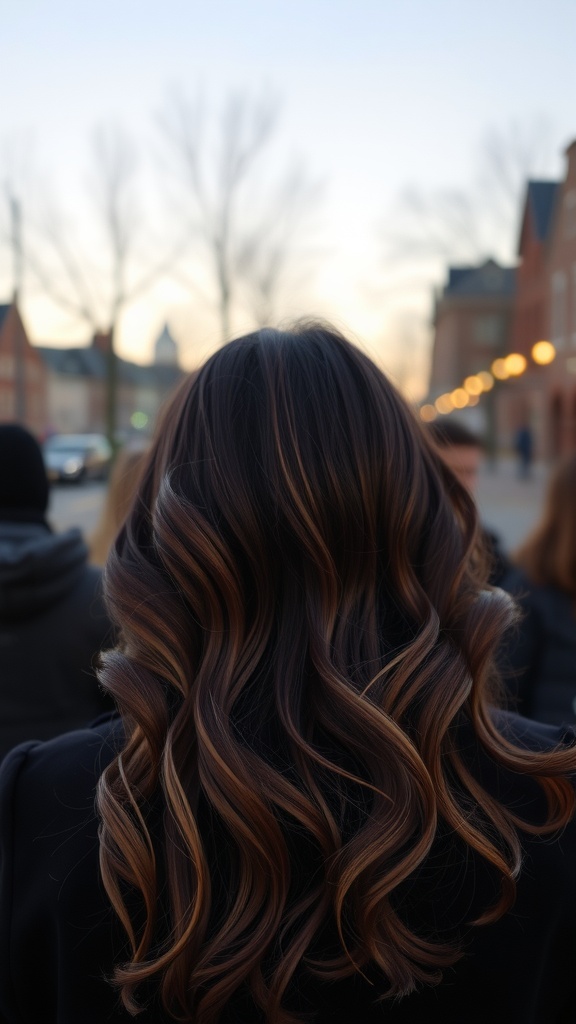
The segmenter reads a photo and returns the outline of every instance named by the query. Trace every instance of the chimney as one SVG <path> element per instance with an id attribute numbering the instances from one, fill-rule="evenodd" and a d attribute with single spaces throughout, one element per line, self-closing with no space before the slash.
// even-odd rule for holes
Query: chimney
<path id="1" fill-rule="evenodd" d="M 100 351 L 104 354 L 107 354 L 110 348 L 110 332 L 98 331 L 94 333 L 92 341 L 92 347 Z"/>
<path id="2" fill-rule="evenodd" d="M 568 146 L 564 152 L 567 158 L 566 185 L 576 185 L 576 138 Z"/>

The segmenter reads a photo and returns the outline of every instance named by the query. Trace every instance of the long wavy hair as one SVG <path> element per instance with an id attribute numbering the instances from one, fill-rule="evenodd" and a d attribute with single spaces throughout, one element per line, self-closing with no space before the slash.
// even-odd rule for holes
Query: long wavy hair
<path id="1" fill-rule="evenodd" d="M 562 460 L 555 468 L 549 480 L 543 515 L 533 532 L 514 555 L 514 562 L 524 570 L 530 581 L 538 585 L 557 587 L 576 600 L 576 455 L 570 455 Z"/>
<path id="2" fill-rule="evenodd" d="M 330 328 L 306 323 L 290 331 L 262 330 L 226 345 L 181 387 L 161 422 L 135 503 L 106 566 L 108 608 L 121 631 L 121 645 L 105 656 L 100 680 L 119 705 L 126 730 L 125 746 L 99 780 L 101 872 L 108 895 L 129 937 L 129 957 L 114 972 L 125 1006 L 134 1013 L 151 990 L 173 1018 L 204 1024 L 216 1022 L 234 994 L 247 993 L 269 1023 L 298 1021 L 285 999 L 296 972 L 309 969 L 332 981 L 377 968 L 385 978 L 380 995 L 399 996 L 441 977 L 440 967 L 455 961 L 459 949 L 414 932 L 394 896 L 426 860 L 441 821 L 455 838 L 490 864 L 503 884 L 477 923 L 493 922 L 511 906 L 520 859 L 519 827 L 541 832 L 565 825 L 574 809 L 574 793 L 563 773 L 576 767 L 576 755 L 565 748 L 543 753 L 521 750 L 499 733 L 488 708 L 497 690 L 491 655 L 515 611 L 504 593 L 486 588 L 473 501 L 434 452 L 410 409 L 371 360 Z M 481 744 L 502 766 L 537 777 L 548 798 L 548 820 L 542 827 L 528 826 L 487 793 L 465 764 L 458 747 L 458 724 L 470 722 Z M 303 879 L 298 857 L 315 867 Z"/>

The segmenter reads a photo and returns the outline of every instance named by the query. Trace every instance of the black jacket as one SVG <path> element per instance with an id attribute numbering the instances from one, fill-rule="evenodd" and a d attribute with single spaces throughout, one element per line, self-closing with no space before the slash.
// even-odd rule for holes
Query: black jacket
<path id="1" fill-rule="evenodd" d="M 10 753 L 0 772 L 0 1020 L 5 1024 L 126 1024 L 134 1019 L 119 1007 L 117 997 L 105 979 L 126 952 L 124 936 L 107 902 L 99 877 L 97 827 L 94 809 L 94 790 L 98 776 L 122 739 L 118 718 L 88 730 L 72 733 L 45 744 L 27 744 Z M 561 836 L 542 839 L 522 834 L 524 861 L 514 909 L 494 925 L 475 929 L 466 924 L 497 898 L 496 882 L 484 863 L 457 844 L 449 832 L 439 837 L 425 865 L 399 896 L 403 912 L 413 926 L 445 938 L 459 935 L 466 955 L 447 971 L 439 988 L 426 988 L 397 1003 L 375 1003 L 383 982 L 375 975 L 373 987 L 360 977 L 329 985 L 301 971 L 289 996 L 292 1008 L 309 1011 L 315 1024 L 571 1024 L 576 1021 L 576 827 L 571 823 Z M 485 756 L 470 731 L 461 730 L 459 746 L 473 772 L 493 794 L 535 823 L 544 813 L 541 791 L 528 777 L 504 772 Z M 543 749 L 557 742 L 574 742 L 574 736 L 512 716 L 502 716 L 501 726 L 520 745 Z M 228 883 L 226 848 L 205 825 L 202 832 L 213 871 L 214 898 L 222 897 Z M 260 1024 L 259 1012 L 238 1000 L 222 1018 L 224 1024 Z M 140 1024 L 159 1024 L 165 1019 L 157 1006 L 137 1017 Z M 306 847 L 294 836 L 295 852 L 303 875 L 308 869 Z"/>
<path id="2" fill-rule="evenodd" d="M 55 534 L 45 524 L 0 521 L 0 759 L 12 746 L 29 739 L 48 739 L 64 731 L 86 725 L 111 705 L 99 688 L 93 669 L 93 659 L 102 646 L 109 645 L 110 626 L 102 600 L 100 570 L 89 566 L 87 548 L 78 530 Z"/>
<path id="3" fill-rule="evenodd" d="M 576 721 L 576 617 L 573 597 L 553 586 L 537 586 L 531 583 L 520 569 L 512 569 L 505 575 L 500 585 L 514 596 L 519 604 L 522 616 L 516 628 L 507 637 L 500 658 L 501 671 L 520 713 L 528 717 L 553 724 L 572 723 Z"/>

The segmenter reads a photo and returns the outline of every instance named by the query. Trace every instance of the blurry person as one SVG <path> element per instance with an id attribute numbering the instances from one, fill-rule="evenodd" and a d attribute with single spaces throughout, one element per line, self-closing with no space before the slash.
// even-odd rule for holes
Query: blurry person
<path id="1" fill-rule="evenodd" d="M 117 454 L 108 482 L 106 495 L 100 519 L 89 541 L 90 557 L 92 564 L 103 566 L 105 562 L 112 544 L 127 515 L 136 491 L 138 482 L 143 469 L 147 450 L 142 447 L 125 447 Z"/>
<path id="2" fill-rule="evenodd" d="M 441 449 L 442 458 L 450 468 L 462 485 L 466 487 L 473 496 L 476 492 L 479 472 L 483 456 L 483 444 L 474 433 L 457 420 L 446 417 L 428 424 L 428 428 L 435 441 Z"/>
<path id="3" fill-rule="evenodd" d="M 110 633 L 110 624 L 103 606 L 100 571 L 87 565 L 87 549 L 78 529 L 54 534 L 46 521 L 49 487 L 41 450 L 35 438 L 20 425 L 0 424 L 0 758 L 14 745 L 28 739 L 46 739 L 89 722 L 114 703 L 99 689 L 92 662 Z"/>
<path id="4" fill-rule="evenodd" d="M 427 429 L 438 446 L 442 458 L 461 484 L 468 489 L 472 496 L 476 494 L 479 470 L 482 463 L 484 449 L 480 438 L 461 423 L 449 417 L 427 424 Z M 490 583 L 495 586 L 500 586 L 503 578 L 509 567 L 509 559 L 503 550 L 499 537 L 490 529 L 482 527 L 483 542 L 491 564 Z"/>
<path id="5" fill-rule="evenodd" d="M 515 446 L 519 461 L 518 472 L 520 479 L 529 479 L 531 474 L 531 469 L 533 454 L 533 439 L 532 432 L 528 424 L 524 424 L 518 430 L 515 437 Z"/>
<path id="6" fill-rule="evenodd" d="M 122 719 L 11 752 L 0 773 L 0 1018 L 7 1024 L 127 1022 L 209 1024 L 484 1024 L 488 1021 L 557 1024 L 574 1008 L 576 940 L 574 789 L 566 773 L 576 771 L 575 733 L 538 725 L 494 709 L 499 689 L 492 656 L 515 611 L 508 594 L 487 588 L 477 546 L 477 518 L 471 495 L 450 474 L 403 399 L 368 357 L 326 326 L 307 324 L 290 331 L 261 330 L 222 347 L 176 393 L 160 425 L 133 506 L 106 563 L 106 596 L 122 643 L 104 656 L 100 680 L 121 708 Z"/>
<path id="7" fill-rule="evenodd" d="M 512 633 L 505 647 L 503 666 L 510 689 L 516 698 L 521 714 L 551 723 L 575 722 L 576 718 L 576 455 L 562 461 L 553 472 L 549 480 L 542 518 L 531 535 L 513 556 L 514 566 L 505 576 L 501 585 L 517 597 L 523 615 L 516 632 Z"/>

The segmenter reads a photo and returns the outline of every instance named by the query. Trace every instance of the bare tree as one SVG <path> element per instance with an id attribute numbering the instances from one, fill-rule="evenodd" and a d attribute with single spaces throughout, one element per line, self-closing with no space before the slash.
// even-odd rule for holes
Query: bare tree
<path id="1" fill-rule="evenodd" d="M 11 282 L 11 290 L 16 298 L 20 289 L 23 275 L 22 231 L 22 202 L 24 194 L 29 195 L 35 188 L 35 175 L 31 155 L 34 149 L 33 141 L 28 134 L 20 132 L 3 137 L 0 141 L 0 250 L 3 251 L 7 269 L 4 273 Z"/>
<path id="2" fill-rule="evenodd" d="M 448 264 L 477 264 L 490 256 L 507 263 L 515 258 L 523 197 L 527 179 L 548 174 L 554 165 L 554 149 L 549 121 L 541 118 L 489 129 L 480 140 L 475 162 L 476 169 L 466 186 L 435 189 L 408 187 L 397 198 L 380 229 L 383 246 L 383 262 L 378 281 L 371 290 L 372 299 L 386 302 L 395 312 L 397 332 L 404 313 L 419 310 L 420 333 L 430 341 L 430 296 L 437 288 Z"/>
<path id="3" fill-rule="evenodd" d="M 222 341 L 229 339 L 232 309 L 246 294 L 259 322 L 270 317 L 280 281 L 286 271 L 295 230 L 310 207 L 312 196 L 318 195 L 319 185 L 310 183 L 302 168 L 288 172 L 275 191 L 261 182 L 260 174 L 263 157 L 275 130 L 278 114 L 278 101 L 272 96 L 254 100 L 241 93 L 234 93 L 228 99 L 217 122 L 208 126 L 205 106 L 199 98 L 193 104 L 181 94 L 175 95 L 159 121 L 175 161 L 174 166 L 188 213 L 188 226 L 191 244 L 201 243 L 210 260 Z"/>
<path id="4" fill-rule="evenodd" d="M 288 275 L 296 251 L 304 259 L 303 233 L 305 225 L 322 196 L 323 184 L 318 180 L 311 180 L 302 166 L 294 166 L 268 200 L 268 207 L 261 219 L 254 224 L 252 231 L 246 235 L 243 249 L 238 252 L 238 276 L 248 294 L 248 303 L 259 327 L 268 324 L 273 320 L 280 290 Z"/>
<path id="5" fill-rule="evenodd" d="M 100 332 L 107 337 L 106 430 L 111 443 L 115 443 L 117 415 L 117 367 L 116 344 L 119 320 L 126 305 L 145 291 L 172 266 L 180 247 L 176 245 L 160 259 L 142 269 L 141 252 L 142 217 L 135 187 L 137 166 L 136 149 L 129 135 L 118 126 L 105 126 L 94 131 L 90 179 L 93 219 L 99 233 L 97 241 L 90 248 L 73 228 L 70 211 L 64 212 L 60 201 L 44 196 L 43 212 L 29 219 L 24 243 L 24 265 L 32 280 L 49 299 L 95 332 Z"/>
<path id="6" fill-rule="evenodd" d="M 537 119 L 525 124 L 513 122 L 505 128 L 492 128 L 485 133 L 479 145 L 475 175 L 466 187 L 429 191 L 414 187 L 406 188 L 399 197 L 385 225 L 384 236 L 387 264 L 398 267 L 403 263 L 409 263 L 412 275 L 419 272 L 429 280 L 431 271 L 436 270 L 440 262 L 477 262 L 491 255 L 504 261 L 514 258 L 523 192 L 528 177 L 546 173 L 552 162 L 551 132 L 549 123 L 544 119 Z"/>

